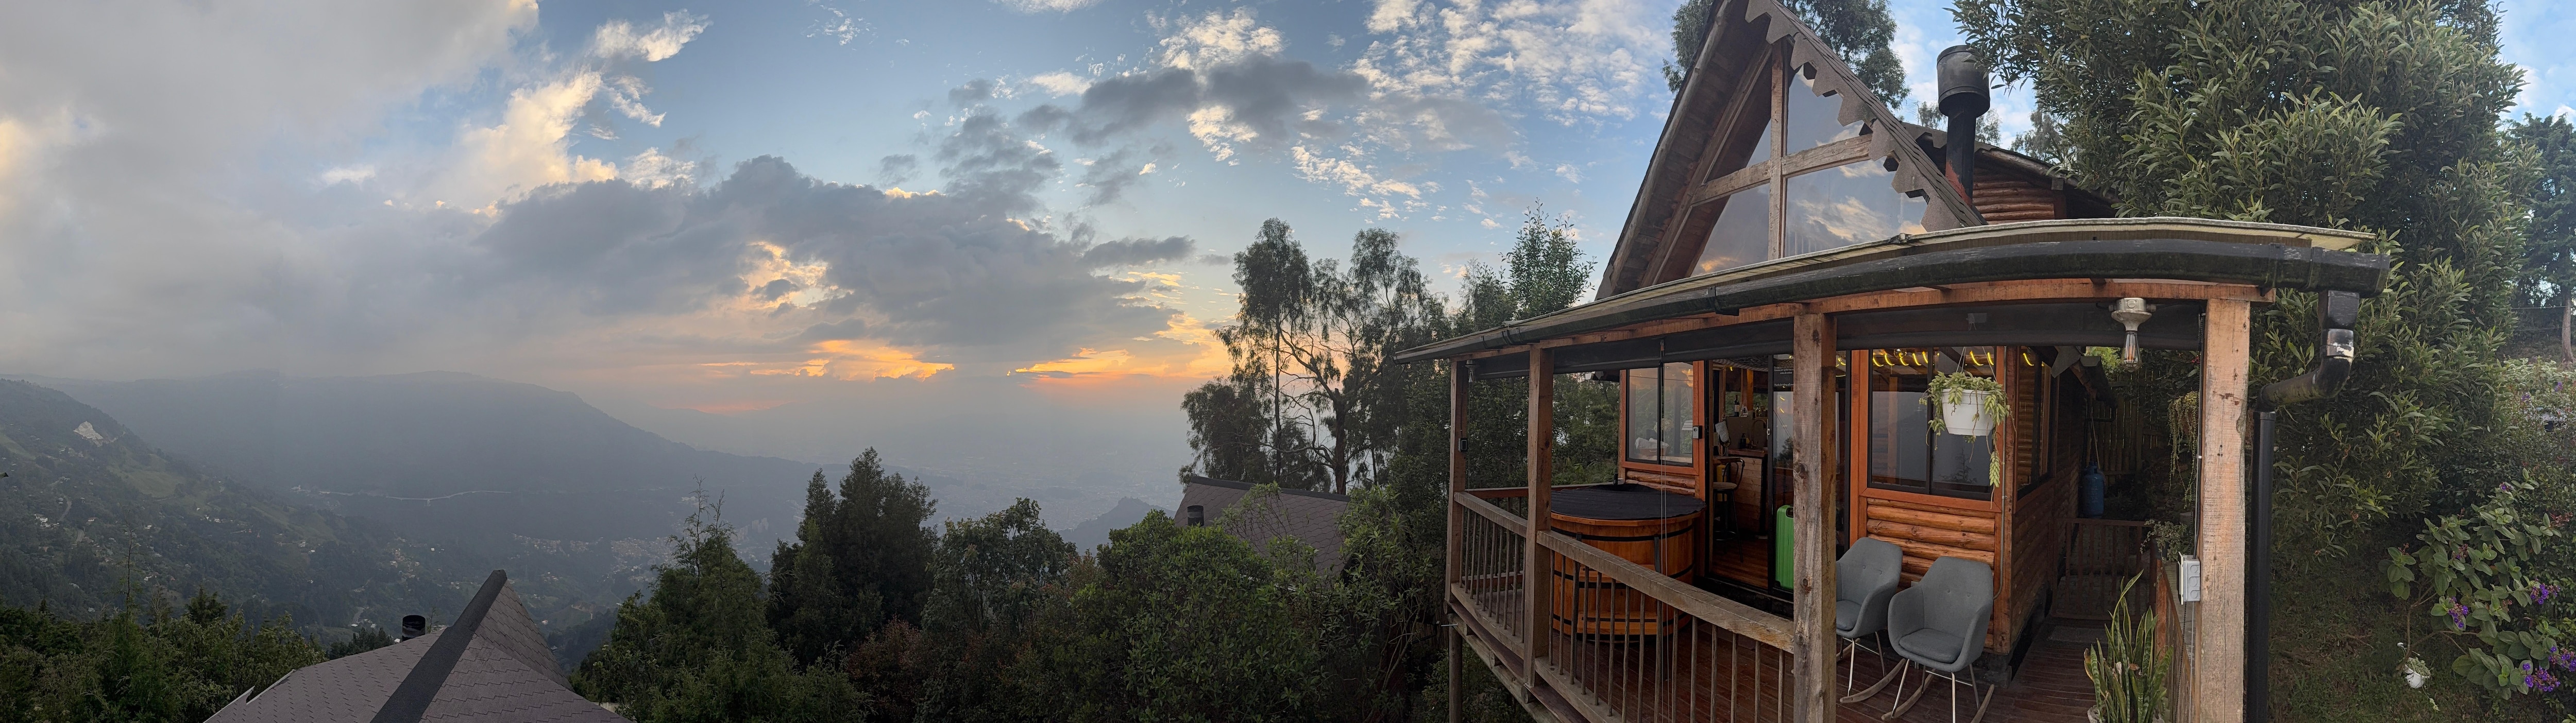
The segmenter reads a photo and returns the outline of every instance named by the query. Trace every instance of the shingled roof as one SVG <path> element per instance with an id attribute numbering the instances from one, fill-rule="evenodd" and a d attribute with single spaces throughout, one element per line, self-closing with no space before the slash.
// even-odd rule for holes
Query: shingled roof
<path id="1" fill-rule="evenodd" d="M 1315 570 L 1329 577 L 1336 574 L 1341 566 L 1344 541 L 1337 524 L 1338 516 L 1349 507 L 1348 496 L 1314 491 L 1281 489 L 1275 497 L 1254 501 L 1257 506 L 1242 510 L 1229 519 L 1225 515 L 1244 501 L 1256 485 L 1192 475 L 1186 479 L 1184 497 L 1174 519 L 1182 524 L 1190 524 L 1189 508 L 1199 506 L 1206 524 L 1223 524 L 1226 531 L 1265 551 L 1269 540 L 1286 536 L 1315 549 Z"/>
<path id="2" fill-rule="evenodd" d="M 572 692 L 535 623 L 502 572 L 494 570 L 452 626 L 398 644 L 297 669 L 254 696 L 246 694 L 212 716 L 207 723 L 330 722 L 363 723 L 413 723 L 421 721 L 616 723 L 625 719 Z"/>

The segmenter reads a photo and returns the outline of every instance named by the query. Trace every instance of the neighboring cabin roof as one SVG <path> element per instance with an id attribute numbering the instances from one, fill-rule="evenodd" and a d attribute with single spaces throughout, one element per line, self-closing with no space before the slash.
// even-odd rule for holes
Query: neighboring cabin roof
<path id="1" fill-rule="evenodd" d="M 1268 541 L 1285 536 L 1314 549 L 1316 570 L 1328 576 L 1338 572 L 1342 559 L 1343 539 L 1338 526 L 1338 516 L 1349 507 L 1348 496 L 1304 490 L 1281 489 L 1268 505 L 1244 510 L 1224 526 L 1227 531 L 1266 551 Z M 1173 519 L 1186 525 L 1186 511 L 1192 506 L 1201 506 L 1208 524 L 1217 524 L 1256 487 L 1252 484 L 1193 475 L 1186 479 L 1184 497 Z"/>
<path id="2" fill-rule="evenodd" d="M 494 570 L 454 624 L 430 634 L 371 651 L 299 668 L 255 696 L 245 695 L 215 714 L 207 723 L 253 723 L 280 722 L 413 723 L 417 721 L 556 722 L 617 723 L 625 719 L 571 692 L 541 634 L 502 571 Z"/>
<path id="3" fill-rule="evenodd" d="M 1713 15 L 1706 42 L 1675 99 L 1633 206 L 1604 270 L 1599 293 L 1603 299 L 1650 284 L 1647 276 L 1669 240 L 1669 226 L 1682 219 L 1695 175 L 1748 70 L 1787 38 L 1790 69 L 1814 68 L 1814 86 L 1841 99 L 1837 120 L 1845 124 L 1866 120 L 1863 131 L 1872 137 L 1870 157 L 1895 161 L 1893 191 L 1919 193 L 1929 202 L 1921 225 L 1932 232 L 1984 222 L 1908 133 L 1893 130 L 1906 127 L 1830 47 L 1774 0 L 1721 0 Z"/>

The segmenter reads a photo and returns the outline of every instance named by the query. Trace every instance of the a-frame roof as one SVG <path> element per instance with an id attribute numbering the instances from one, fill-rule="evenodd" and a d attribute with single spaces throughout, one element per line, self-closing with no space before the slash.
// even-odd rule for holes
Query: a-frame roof
<path id="1" fill-rule="evenodd" d="M 1711 139 L 1737 103 L 1771 103 L 1769 97 L 1743 92 L 1752 71 L 1785 48 L 1788 68 L 1810 77 L 1816 92 L 1840 99 L 1839 123 L 1861 122 L 1870 139 L 1870 158 L 1893 164 L 1892 190 L 1925 199 L 1927 207 L 1920 224 L 1929 232 L 1983 224 L 1982 218 L 1918 145 L 1902 123 L 1836 53 L 1775 0 L 1720 0 L 1702 49 L 1672 107 L 1641 187 L 1599 284 L 1597 298 L 1604 298 L 1669 280 L 1672 273 L 1658 268 L 1680 240 L 1704 165 L 1713 160 Z"/>
<path id="2" fill-rule="evenodd" d="M 623 718 L 571 691 L 540 631 L 501 571 L 493 571 L 452 626 L 395 645 L 299 668 L 255 695 L 247 692 L 210 718 L 208 723 L 261 723 L 293 721 L 299 723 L 413 723 L 424 720 L 502 723 L 623 723 Z"/>

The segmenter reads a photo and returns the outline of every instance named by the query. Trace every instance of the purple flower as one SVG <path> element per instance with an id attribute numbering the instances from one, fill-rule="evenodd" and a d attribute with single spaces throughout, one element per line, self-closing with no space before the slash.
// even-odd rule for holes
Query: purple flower
<path id="1" fill-rule="evenodd" d="M 2544 605 L 2563 589 L 2559 587 L 2543 582 L 2534 585 L 2531 591 L 2534 606 Z"/>
<path id="2" fill-rule="evenodd" d="M 2443 599 L 2446 606 L 2443 610 L 2450 616 L 2455 629 L 2465 630 L 2465 619 L 2469 608 L 2457 602 L 2455 598 L 2447 597 Z"/>
<path id="3" fill-rule="evenodd" d="M 2560 681 L 2545 667 L 2535 667 L 2531 661 L 2523 661 L 2520 666 L 2525 675 L 2523 682 L 2526 687 L 2537 692 L 2547 692 L 2554 691 L 2560 685 Z"/>
<path id="4" fill-rule="evenodd" d="M 2552 664 L 2563 670 L 2576 671 L 2576 651 L 2553 646 L 2547 659 Z"/>

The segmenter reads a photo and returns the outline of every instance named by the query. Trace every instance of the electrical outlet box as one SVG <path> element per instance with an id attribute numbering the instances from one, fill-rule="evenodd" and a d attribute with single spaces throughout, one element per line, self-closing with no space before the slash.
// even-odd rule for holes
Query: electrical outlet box
<path id="1" fill-rule="evenodd" d="M 2179 597 L 2181 602 L 2199 602 L 2202 597 L 2202 563 L 2195 555 L 2183 555 L 2179 565 Z"/>

